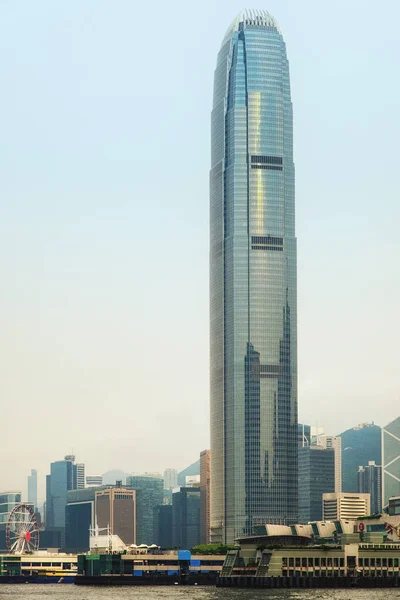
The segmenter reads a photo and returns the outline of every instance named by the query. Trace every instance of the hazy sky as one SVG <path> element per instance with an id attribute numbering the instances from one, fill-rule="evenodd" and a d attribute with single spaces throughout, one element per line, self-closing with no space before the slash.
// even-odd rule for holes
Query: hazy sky
<path id="1" fill-rule="evenodd" d="M 208 306 L 208 175 L 210 159 L 210 113 L 216 56 L 224 33 L 242 5 L 235 1 L 155 1 L 148 5 L 130 0 L 0 0 L 0 238 L 1 242 L 0 345 L 0 489 L 24 488 L 30 468 L 38 468 L 42 489 L 49 464 L 74 449 L 78 460 L 86 463 L 88 475 L 119 467 L 127 471 L 162 471 L 167 467 L 185 468 L 209 443 Z M 384 0 L 378 5 L 370 0 L 271 0 L 264 5 L 279 21 L 288 48 L 294 109 L 298 254 L 299 350 L 299 417 L 306 422 L 325 426 L 327 433 L 336 433 L 365 420 L 383 425 L 400 414 L 399 320 L 400 294 L 399 63 L 399 0 Z"/>

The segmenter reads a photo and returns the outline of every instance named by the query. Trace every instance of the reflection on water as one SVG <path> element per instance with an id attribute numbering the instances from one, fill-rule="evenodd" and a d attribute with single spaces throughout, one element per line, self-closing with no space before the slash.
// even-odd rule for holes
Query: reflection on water
<path id="1" fill-rule="evenodd" d="M 45 585 L 27 584 L 0 585 L 0 600 L 115 600 L 236 600 L 392 600 L 400 599 L 400 589 L 380 590 L 357 590 L 352 589 L 334 590 L 261 590 L 224 589 L 210 587 L 185 587 L 181 586 L 120 588 L 116 587 L 109 588 L 103 587 L 79 587 L 72 585 L 49 584 Z"/>

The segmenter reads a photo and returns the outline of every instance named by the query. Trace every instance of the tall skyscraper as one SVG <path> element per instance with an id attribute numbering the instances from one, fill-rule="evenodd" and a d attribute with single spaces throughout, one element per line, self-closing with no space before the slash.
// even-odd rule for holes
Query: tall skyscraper
<path id="1" fill-rule="evenodd" d="M 75 455 L 66 455 L 63 460 L 51 463 L 50 468 L 50 474 L 46 476 L 46 530 L 56 529 L 61 532 L 61 543 L 64 547 L 65 539 L 65 510 L 67 503 L 67 492 L 71 490 L 84 488 L 84 464 L 75 464 Z"/>
<path id="2" fill-rule="evenodd" d="M 400 416 L 387 425 L 382 430 L 382 463 L 383 467 L 382 482 L 382 501 L 383 507 L 388 506 L 389 498 L 400 495 Z"/>
<path id="3" fill-rule="evenodd" d="M 285 44 L 277 22 L 268 12 L 261 10 L 245 10 L 238 15 L 228 30 L 218 55 L 214 84 L 210 186 L 210 352 L 211 378 L 211 536 L 213 541 L 231 542 L 237 536 L 251 533 L 255 525 L 276 521 L 291 523 L 297 521 L 297 354 L 296 257 L 293 144 L 293 124 L 288 63 Z"/>
<path id="4" fill-rule="evenodd" d="M 28 476 L 28 502 L 30 503 L 34 506 L 34 510 L 37 510 L 37 472 L 35 469 L 31 469 L 31 475 Z"/>

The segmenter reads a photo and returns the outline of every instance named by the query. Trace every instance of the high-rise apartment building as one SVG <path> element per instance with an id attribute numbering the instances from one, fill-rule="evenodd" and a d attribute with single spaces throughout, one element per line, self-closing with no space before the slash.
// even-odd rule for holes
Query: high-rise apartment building
<path id="1" fill-rule="evenodd" d="M 210 480 L 211 458 L 211 454 L 210 450 L 205 450 L 200 453 L 200 543 L 205 544 L 210 543 Z"/>
<path id="2" fill-rule="evenodd" d="M 299 466 L 298 472 L 299 482 L 299 523 L 308 523 L 311 521 L 318 521 L 322 520 L 322 498 L 324 493 L 335 491 L 335 454 L 332 448 L 325 449 L 319 446 L 306 446 L 299 449 L 299 454 L 298 458 Z"/>
<path id="3" fill-rule="evenodd" d="M 326 449 L 332 448 L 334 450 L 335 464 L 335 485 L 334 492 L 342 492 L 342 450 L 341 448 L 342 440 L 340 436 L 319 435 L 317 439 L 318 445 Z"/>
<path id="4" fill-rule="evenodd" d="M 163 478 L 164 480 L 164 489 L 167 490 L 171 490 L 177 487 L 178 485 L 178 473 L 176 469 L 169 468 L 171 469 L 165 469 Z"/>
<path id="5" fill-rule="evenodd" d="M 35 469 L 31 469 L 31 475 L 28 476 L 28 502 L 32 504 L 34 506 L 34 510 L 37 510 L 37 472 Z"/>
<path id="6" fill-rule="evenodd" d="M 67 502 L 67 492 L 74 488 L 73 464 L 71 460 L 62 460 L 51 463 L 50 468 L 50 474 L 46 476 L 46 529 L 53 529 L 55 528 L 65 530 L 65 509 Z"/>
<path id="7" fill-rule="evenodd" d="M 391 422 L 382 429 L 382 463 L 383 467 L 382 488 L 382 497 L 383 507 L 387 507 L 390 497 L 400 496 L 400 417 Z"/>
<path id="8" fill-rule="evenodd" d="M 323 494 L 323 521 L 334 521 L 342 519 L 356 519 L 360 517 L 370 516 L 370 494 L 366 493 L 338 493 L 336 492 Z"/>
<path id="9" fill-rule="evenodd" d="M 151 545 L 154 541 L 155 534 L 154 527 L 154 509 L 163 503 L 163 479 L 160 477 L 155 477 L 151 475 L 134 476 L 126 477 L 127 486 L 136 490 L 136 537 L 138 545 L 143 544 Z"/>
<path id="10" fill-rule="evenodd" d="M 358 476 L 358 489 L 359 493 L 369 493 L 371 501 L 371 515 L 381 514 L 382 510 L 382 467 L 375 464 L 375 461 L 369 461 L 368 465 L 359 467 Z"/>
<path id="11" fill-rule="evenodd" d="M 293 147 L 293 124 L 289 72 L 285 43 L 276 20 L 265 10 L 245 10 L 238 15 L 228 30 L 218 55 L 214 84 L 210 186 L 210 344 L 211 390 L 211 533 L 213 541 L 233 542 L 235 537 L 251 533 L 255 525 L 272 522 L 296 523 L 298 514 L 297 481 L 297 362 L 296 256 Z"/>

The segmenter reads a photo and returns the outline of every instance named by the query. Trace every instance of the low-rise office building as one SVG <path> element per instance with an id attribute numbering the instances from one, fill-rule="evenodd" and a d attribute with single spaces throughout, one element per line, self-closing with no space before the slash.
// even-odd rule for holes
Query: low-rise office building
<path id="1" fill-rule="evenodd" d="M 334 521 L 342 519 L 356 519 L 359 517 L 370 516 L 370 493 L 361 493 L 357 494 L 353 493 L 336 493 L 324 493 L 322 499 L 323 511 L 322 519 L 325 521 Z"/>

